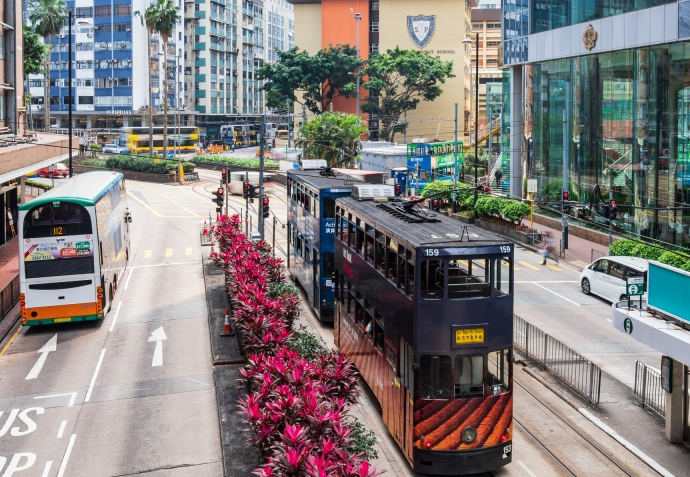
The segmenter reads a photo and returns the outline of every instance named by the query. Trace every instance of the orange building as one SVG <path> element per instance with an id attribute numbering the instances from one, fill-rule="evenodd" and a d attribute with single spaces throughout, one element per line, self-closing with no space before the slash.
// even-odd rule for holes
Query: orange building
<path id="1" fill-rule="evenodd" d="M 461 42 L 471 33 L 470 21 L 471 7 L 476 5 L 475 1 L 439 0 L 430 0 L 423 2 L 411 0 L 288 0 L 295 5 L 295 46 L 312 54 L 329 45 L 344 44 L 356 45 L 356 13 L 360 13 L 359 34 L 360 54 L 362 58 L 368 58 L 369 54 L 397 47 L 425 51 L 446 60 L 453 60 L 455 77 L 450 79 L 442 86 L 443 94 L 434 102 L 421 102 L 415 110 L 408 113 L 408 124 L 407 139 L 419 137 L 446 139 L 452 139 L 454 132 L 454 104 L 458 103 L 458 134 L 460 138 L 467 135 L 470 115 L 470 48 Z M 355 99 L 337 98 L 333 104 L 333 111 L 356 113 Z M 376 118 L 370 118 L 369 127 L 374 139 L 379 125 Z M 368 93 L 363 89 L 362 97 Z"/>

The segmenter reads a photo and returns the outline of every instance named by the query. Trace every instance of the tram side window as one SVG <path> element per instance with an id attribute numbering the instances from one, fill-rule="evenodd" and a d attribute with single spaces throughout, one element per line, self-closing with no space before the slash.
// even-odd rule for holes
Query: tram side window
<path id="1" fill-rule="evenodd" d="M 364 256 L 364 243 L 365 239 L 363 222 L 358 218 L 356 221 L 356 241 L 355 248 L 357 252 L 360 256 Z"/>
<path id="2" fill-rule="evenodd" d="M 335 236 L 339 238 L 341 238 L 341 219 L 340 215 L 337 215 L 335 218 Z"/>
<path id="3" fill-rule="evenodd" d="M 404 290 L 406 281 L 406 250 L 403 246 L 399 246 L 399 254 L 397 258 L 398 264 L 398 274 L 397 285 L 399 289 Z"/>
<path id="4" fill-rule="evenodd" d="M 341 225 L 341 240 L 346 244 L 348 244 L 348 239 L 349 223 L 345 215 L 342 216 Z"/>
<path id="5" fill-rule="evenodd" d="M 323 278 L 327 280 L 334 278 L 334 252 L 322 252 L 323 264 Z"/>
<path id="6" fill-rule="evenodd" d="M 386 236 L 380 232 L 376 232 L 375 257 L 375 266 L 378 271 L 385 274 L 386 258 L 386 253 L 385 248 Z"/>
<path id="7" fill-rule="evenodd" d="M 457 398 L 475 395 L 483 395 L 484 388 L 483 385 L 483 355 L 466 355 L 455 357 L 455 370 L 454 374 L 455 384 L 455 397 Z"/>
<path id="8" fill-rule="evenodd" d="M 365 243 L 366 248 L 365 253 L 367 262 L 373 265 L 374 263 L 375 249 L 375 245 L 374 238 L 367 233 L 366 236 L 366 245 Z"/>
<path id="9" fill-rule="evenodd" d="M 383 319 L 379 312 L 375 310 L 374 329 L 374 343 L 376 348 L 379 352 L 383 353 L 384 347 L 384 326 Z"/>
<path id="10" fill-rule="evenodd" d="M 482 258 L 469 258 L 465 260 L 453 260 L 449 262 L 448 273 L 449 278 L 448 283 L 448 294 L 450 298 L 455 299 L 486 297 L 490 296 L 491 291 L 490 276 L 490 270 L 491 260 Z"/>
<path id="11" fill-rule="evenodd" d="M 393 240 L 389 238 L 387 241 L 387 270 L 386 277 L 395 284 L 396 282 L 398 269 L 397 271 L 398 263 L 397 257 L 398 253 L 398 244 Z"/>
<path id="12" fill-rule="evenodd" d="M 353 218 L 351 214 L 349 214 L 349 222 L 348 241 L 348 245 L 352 248 L 356 247 L 355 246 L 356 234 L 356 226 L 354 220 L 356 220 L 357 219 Z"/>
<path id="13" fill-rule="evenodd" d="M 421 399 L 449 399 L 451 396 L 450 382 L 451 384 L 451 357 L 442 355 L 422 355 L 420 358 L 420 370 L 419 377 L 420 383 L 419 390 Z"/>
<path id="14" fill-rule="evenodd" d="M 323 207 L 322 214 L 324 219 L 333 219 L 335 216 L 335 199 L 330 197 L 324 197 L 323 200 Z"/>
<path id="15" fill-rule="evenodd" d="M 510 257 L 504 257 L 496 260 L 495 265 L 495 284 L 494 282 L 495 295 L 499 296 L 503 295 L 507 295 L 511 293 L 510 286 L 510 273 L 512 266 Z"/>
<path id="16" fill-rule="evenodd" d="M 348 314 L 352 317 L 356 316 L 355 315 L 355 307 L 356 301 L 354 297 L 354 292 L 350 283 L 348 283 L 347 294 L 348 292 L 348 299 L 347 308 Z"/>
<path id="17" fill-rule="evenodd" d="M 314 194 L 313 199 L 313 215 L 318 219 L 320 219 L 320 205 L 319 198 L 318 194 Z"/>
<path id="18" fill-rule="evenodd" d="M 444 263 L 439 260 L 424 260 L 421 265 L 420 276 L 420 289 L 421 297 L 427 299 L 439 299 L 443 298 L 444 293 Z"/>
<path id="19" fill-rule="evenodd" d="M 415 273 L 414 258 L 411 251 L 407 249 L 407 261 L 406 284 L 406 289 L 405 291 L 408 297 L 414 298 L 415 282 Z"/>
<path id="20" fill-rule="evenodd" d="M 488 353 L 488 358 L 487 369 L 488 373 L 487 378 L 487 385 L 490 387 L 493 394 L 498 394 L 510 390 L 510 381 L 511 373 L 509 349 L 497 351 Z"/>

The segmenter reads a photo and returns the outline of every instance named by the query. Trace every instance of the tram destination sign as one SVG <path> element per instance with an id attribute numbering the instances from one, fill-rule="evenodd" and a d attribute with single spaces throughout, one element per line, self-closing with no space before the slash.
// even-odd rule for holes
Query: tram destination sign
<path id="1" fill-rule="evenodd" d="M 475 345 L 483 345 L 485 342 L 486 324 L 473 324 L 471 325 L 453 325 L 452 328 L 452 343 L 451 341 L 452 348 L 458 348 Z"/>

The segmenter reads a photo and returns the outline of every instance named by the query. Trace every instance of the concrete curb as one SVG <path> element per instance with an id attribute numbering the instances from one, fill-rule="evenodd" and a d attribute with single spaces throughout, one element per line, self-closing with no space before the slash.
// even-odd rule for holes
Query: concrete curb
<path id="1" fill-rule="evenodd" d="M 19 303 L 16 303 L 0 321 L 0 343 L 2 343 L 12 331 L 16 329 L 16 324 L 20 321 L 21 313 L 19 307 Z"/>

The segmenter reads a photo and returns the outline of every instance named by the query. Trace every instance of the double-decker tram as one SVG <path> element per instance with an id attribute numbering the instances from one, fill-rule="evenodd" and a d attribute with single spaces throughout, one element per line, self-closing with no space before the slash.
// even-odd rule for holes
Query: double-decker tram
<path id="1" fill-rule="evenodd" d="M 352 197 L 337 199 L 335 203 L 335 342 L 354 362 L 380 406 L 385 424 L 415 471 L 435 475 L 457 475 L 486 472 L 511 462 L 512 440 L 512 386 L 513 244 L 482 229 L 391 199 L 385 202 L 358 200 L 355 185 Z"/>
<path id="2" fill-rule="evenodd" d="M 379 172 L 365 171 L 346 171 L 349 175 L 341 173 L 335 177 L 322 175 L 319 170 L 292 170 L 288 172 L 287 185 L 288 211 L 288 264 L 291 275 L 305 290 L 309 302 L 321 320 L 329 322 L 333 322 L 334 259 L 335 198 L 350 196 L 353 181 L 371 182 L 382 184 L 384 174 Z"/>
<path id="3" fill-rule="evenodd" d="M 42 325 L 56 323 L 102 319 L 112 303 L 115 290 L 120 282 L 129 258 L 129 225 L 131 221 L 127 207 L 124 178 L 121 173 L 98 171 L 75 176 L 60 186 L 19 207 L 19 243 L 21 320 L 24 325 Z"/>

